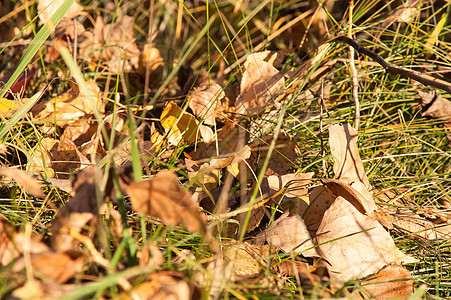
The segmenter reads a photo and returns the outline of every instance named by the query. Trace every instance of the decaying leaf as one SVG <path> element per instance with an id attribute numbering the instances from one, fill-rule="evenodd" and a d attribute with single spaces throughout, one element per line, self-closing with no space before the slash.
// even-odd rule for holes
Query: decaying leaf
<path id="1" fill-rule="evenodd" d="M 14 180 L 16 182 L 26 191 L 32 194 L 33 196 L 38 197 L 43 197 L 44 195 L 41 189 L 41 187 L 39 183 L 33 178 L 22 170 L 14 168 L 0 168 L 0 176 L 4 176 Z"/>
<path id="2" fill-rule="evenodd" d="M 98 171 L 93 167 L 89 167 L 77 174 L 73 180 L 72 184 L 75 195 L 57 213 L 52 223 L 52 234 L 51 239 L 52 249 L 59 251 L 65 251 L 73 249 L 76 249 L 78 242 L 71 233 L 71 231 L 78 233 L 82 231 L 84 226 L 92 220 L 97 212 L 103 200 L 97 198 L 97 194 L 96 181 L 100 175 Z"/>
<path id="3" fill-rule="evenodd" d="M 47 293 L 44 286 L 40 281 L 32 279 L 32 280 L 27 281 L 24 285 L 14 290 L 10 295 L 15 298 L 12 299 L 18 299 L 22 300 L 29 299 L 47 299 L 46 297 Z"/>
<path id="4" fill-rule="evenodd" d="M 451 102 L 445 99 L 438 94 L 434 91 L 430 92 L 426 92 L 418 91 L 418 93 L 422 101 L 422 105 L 424 109 L 421 116 L 429 116 L 434 118 L 443 119 L 444 122 L 451 125 Z"/>
<path id="5" fill-rule="evenodd" d="M 194 115 L 201 119 L 203 119 L 203 123 L 207 125 L 215 125 L 216 113 L 216 107 L 218 102 L 222 100 L 226 96 L 221 86 L 217 84 L 210 86 L 202 86 L 197 88 L 191 93 L 190 98 L 189 106 L 193 111 Z"/>
<path id="6" fill-rule="evenodd" d="M 0 100 L 0 113 L 3 117 L 7 118 L 11 118 L 15 113 L 23 104 L 26 101 L 21 101 L 18 99 L 11 100 L 3 98 L 1 99 Z"/>
<path id="7" fill-rule="evenodd" d="M 347 281 L 363 277 L 374 273 L 386 265 L 392 263 L 412 263 L 417 260 L 404 254 L 397 248 L 389 234 L 378 221 L 360 213 L 351 203 L 342 197 L 337 197 L 330 207 L 325 213 L 317 232 L 317 244 L 327 260 L 331 264 L 330 269 L 332 278 L 338 281 Z"/>
<path id="8" fill-rule="evenodd" d="M 295 253 L 300 253 L 304 256 L 309 256 L 319 257 L 319 255 L 314 247 L 314 244 L 308 231 L 302 219 L 299 215 L 289 216 L 287 211 L 267 228 L 256 236 L 258 242 L 259 239 L 265 240 L 270 244 L 279 248 L 288 253 L 292 251 Z"/>
<path id="9" fill-rule="evenodd" d="M 183 224 L 189 230 L 193 232 L 199 232 L 205 234 L 207 231 L 204 217 L 200 212 L 200 208 L 192 199 L 191 193 L 184 188 L 180 183 L 175 174 L 169 171 L 162 171 L 149 180 L 132 183 L 125 188 L 129 195 L 134 210 L 139 213 L 143 213 L 149 216 L 161 219 L 164 223 L 174 225 Z"/>
<path id="10" fill-rule="evenodd" d="M 284 94 L 285 90 L 285 83 L 283 75 L 270 63 L 259 58 L 259 53 L 248 55 L 245 65 L 245 70 L 241 80 L 240 89 L 240 93 L 235 103 L 236 113 L 252 115 L 262 112 L 271 101 L 275 101 L 279 96 Z"/>
<path id="11" fill-rule="evenodd" d="M 376 274 L 371 276 L 361 283 L 364 290 L 371 296 L 378 300 L 391 299 L 398 297 L 413 295 L 414 290 L 413 281 L 410 273 L 406 268 L 396 264 L 389 264 L 383 268 Z"/>
<path id="12" fill-rule="evenodd" d="M 310 190 L 307 197 L 299 197 L 297 203 L 296 201 L 292 207 L 289 207 L 289 209 L 292 214 L 298 214 L 303 218 L 304 222 L 308 229 L 311 233 L 315 233 L 319 226 L 325 212 L 330 206 L 333 202 L 336 197 L 330 190 L 330 189 L 324 186 L 317 186 Z"/>

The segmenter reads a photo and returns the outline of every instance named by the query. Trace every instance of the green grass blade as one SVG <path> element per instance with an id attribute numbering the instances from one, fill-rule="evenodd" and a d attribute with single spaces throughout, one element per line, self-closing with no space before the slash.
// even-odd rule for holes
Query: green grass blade
<path id="1" fill-rule="evenodd" d="M 0 99 L 3 98 L 6 93 L 13 84 L 17 79 L 34 56 L 56 27 L 72 5 L 76 0 L 65 0 L 61 7 L 59 8 L 39 31 L 25 52 L 18 65 L 15 71 L 11 77 L 0 92 Z"/>

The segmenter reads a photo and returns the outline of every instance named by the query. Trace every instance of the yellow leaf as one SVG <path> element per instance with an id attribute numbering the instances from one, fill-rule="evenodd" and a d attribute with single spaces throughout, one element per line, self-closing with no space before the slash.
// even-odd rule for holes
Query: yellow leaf
<path id="1" fill-rule="evenodd" d="M 16 110 L 20 108 L 22 104 L 20 103 L 16 100 L 10 100 L 2 98 L 1 100 L 0 98 L 0 112 L 4 117 L 9 118 L 13 116 Z"/>
<path id="2" fill-rule="evenodd" d="M 168 135 L 168 141 L 173 145 L 177 145 L 182 139 L 189 143 L 193 143 L 196 141 L 198 124 L 194 116 L 186 112 L 179 107 L 174 103 L 169 102 L 166 106 L 161 115 L 160 120 L 161 124 L 165 131 Z"/>
<path id="3" fill-rule="evenodd" d="M 427 53 L 431 53 L 433 49 L 433 47 L 438 41 L 438 37 L 444 26 L 447 18 L 447 14 L 444 14 L 431 33 L 427 39 L 425 43 L 424 49 Z"/>
<path id="4" fill-rule="evenodd" d="M 227 169 L 236 179 L 239 173 L 239 166 L 237 162 L 234 162 L 227 166 Z"/>

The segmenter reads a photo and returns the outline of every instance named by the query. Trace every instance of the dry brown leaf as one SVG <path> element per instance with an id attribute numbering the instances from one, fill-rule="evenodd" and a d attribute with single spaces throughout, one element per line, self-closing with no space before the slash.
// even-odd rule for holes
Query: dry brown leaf
<path id="1" fill-rule="evenodd" d="M 345 123 L 346 124 L 334 124 L 329 129 L 329 142 L 331 153 L 334 156 L 335 160 L 333 168 L 336 178 L 344 180 L 349 184 L 356 182 L 361 182 L 364 184 L 368 191 L 371 190 L 371 186 L 366 175 L 357 145 L 357 139 L 358 135 L 354 128 L 352 128 L 349 124 Z"/>
<path id="2" fill-rule="evenodd" d="M 422 101 L 422 105 L 424 109 L 421 116 L 429 116 L 434 118 L 443 119 L 445 123 L 451 124 L 451 102 L 441 97 L 442 96 L 434 91 L 429 93 L 418 91 L 419 94 Z"/>
<path id="3" fill-rule="evenodd" d="M 56 125 L 63 127 L 82 118 L 91 118 L 95 111 L 104 112 L 104 105 L 100 95 L 100 89 L 96 83 L 92 79 L 86 82 L 88 89 L 89 96 L 80 92 L 78 85 L 72 81 L 68 81 L 71 87 L 69 91 L 48 101 L 34 106 L 31 111 L 36 119 L 43 121 L 48 121 L 52 122 L 46 126 L 51 127 Z"/>
<path id="4" fill-rule="evenodd" d="M 369 214 L 376 210 L 376 205 L 371 195 L 364 196 L 350 185 L 347 184 L 344 180 L 336 179 L 321 179 L 322 183 L 329 188 L 330 192 L 331 190 L 336 197 L 341 196 L 348 200 L 349 202 L 353 204 L 356 209 L 363 214 Z"/>
<path id="5" fill-rule="evenodd" d="M 194 115 L 201 119 L 203 119 L 203 123 L 207 125 L 215 125 L 216 115 L 216 109 L 217 103 L 221 101 L 225 96 L 225 94 L 221 86 L 217 84 L 210 86 L 202 86 L 197 88 L 191 93 L 190 98 L 189 106 L 193 111 Z"/>
<path id="6" fill-rule="evenodd" d="M 221 129 L 217 130 L 217 142 L 199 143 L 197 146 L 196 150 L 189 153 L 189 158 L 196 161 L 198 160 L 209 159 L 213 156 L 215 156 L 219 153 L 221 155 L 229 154 L 237 152 L 242 149 L 237 149 L 238 141 L 239 140 L 238 135 L 237 129 L 234 123 L 230 121 L 226 121 L 224 126 Z"/>
<path id="7" fill-rule="evenodd" d="M 308 196 L 308 186 L 311 182 L 314 172 L 310 172 L 306 173 L 293 173 L 281 175 L 271 175 L 267 177 L 267 181 L 269 189 L 269 194 L 273 195 L 274 194 L 285 188 L 284 194 L 273 198 L 275 202 L 279 202 L 280 199 L 283 195 L 282 203 L 287 203 L 291 200 L 295 206 L 302 197 L 305 201 Z M 265 190 L 262 185 L 263 193 Z"/>
<path id="8" fill-rule="evenodd" d="M 53 298 L 49 296 L 48 295 L 46 289 L 45 291 L 45 287 L 40 281 L 33 279 L 28 281 L 24 284 L 24 285 L 16 289 L 11 293 L 12 299 L 26 300 L 30 299 L 45 300 Z"/>
<path id="9" fill-rule="evenodd" d="M 20 186 L 26 191 L 36 197 L 43 197 L 44 195 L 41 189 L 41 186 L 38 181 L 31 177 L 30 175 L 19 169 L 13 168 L 0 168 L 0 176 L 2 175 L 11 179 L 12 179 Z"/>
<path id="10" fill-rule="evenodd" d="M 338 281 L 347 281 L 363 277 L 376 272 L 384 266 L 391 263 L 412 263 L 417 261 L 413 258 L 408 256 L 403 253 L 395 246 L 394 242 L 389 234 L 378 221 L 360 213 L 351 203 L 342 197 L 337 197 L 330 207 L 325 213 L 317 232 L 317 244 L 327 260 L 331 264 L 330 269 L 332 278 Z"/>
<path id="11" fill-rule="evenodd" d="M 4 266 L 10 263 L 14 259 L 20 256 L 20 252 L 16 248 L 14 244 L 12 239 L 13 237 L 14 231 L 12 227 L 9 223 L 4 217 L 0 215 L 0 266 Z"/>
<path id="12" fill-rule="evenodd" d="M 84 265 L 84 259 L 81 252 L 69 251 L 71 252 L 53 252 L 50 251 L 31 255 L 31 264 L 33 272 L 40 278 L 58 283 L 63 283 L 75 277 L 82 269 Z M 13 272 L 18 272 L 25 268 L 25 263 L 24 258 L 16 262 L 13 267 Z"/>
<path id="13" fill-rule="evenodd" d="M 27 166 L 27 172 L 34 173 L 44 172 L 49 177 L 55 177 L 56 173 L 59 173 L 59 178 L 69 178 L 70 173 L 81 167 L 82 163 L 87 164 L 91 163 L 79 151 L 72 141 L 66 140 L 67 141 L 62 141 L 48 137 L 46 137 L 37 145 L 31 158 Z"/>
<path id="14" fill-rule="evenodd" d="M 327 187 L 321 185 L 311 189 L 308 195 L 308 198 L 300 197 L 299 200 L 289 211 L 293 214 L 299 214 L 303 218 L 304 222 L 308 229 L 312 233 L 316 233 L 325 212 L 330 206 L 333 202 L 336 197 Z"/>
<path id="15" fill-rule="evenodd" d="M 207 233 L 206 225 L 204 217 L 200 212 L 200 208 L 192 199 L 192 194 L 182 186 L 173 172 L 167 171 L 162 171 L 149 180 L 132 183 L 125 188 L 129 195 L 134 210 L 139 213 L 143 213 L 149 216 L 159 218 L 166 224 L 174 225 L 183 224 L 189 230 L 193 232 Z"/>
<path id="16" fill-rule="evenodd" d="M 270 101 L 275 101 L 277 97 L 282 96 L 285 92 L 285 83 L 283 74 L 278 71 L 272 64 L 260 59 L 258 54 L 259 53 L 248 55 L 245 65 L 245 70 L 241 80 L 240 89 L 240 93 L 235 103 L 236 112 L 240 114 L 245 114 L 252 115 L 260 113 L 270 104 Z"/>
<path id="17" fill-rule="evenodd" d="M 451 239 L 451 223 L 434 224 L 434 223 L 424 218 L 412 211 L 408 209 L 402 209 L 404 210 L 399 210 L 392 216 L 393 220 L 393 224 L 397 226 L 402 229 L 424 238 L 433 240 L 436 239 Z"/>
<path id="18" fill-rule="evenodd" d="M 291 216 L 290 217 L 287 212 L 276 220 L 267 228 L 259 234 L 258 234 L 256 238 L 259 243 L 265 241 L 274 246 L 282 249 L 284 252 L 288 253 L 292 251 L 297 254 L 301 253 L 303 256 L 312 257 L 317 257 L 321 256 L 317 252 L 315 246 L 307 229 L 301 217 L 297 215 Z"/>
<path id="19" fill-rule="evenodd" d="M 441 97 L 442 96 L 434 91 L 430 92 L 430 93 L 418 91 L 422 102 L 423 109 L 422 116 L 427 116 L 439 119 L 443 121 L 444 125 L 448 130 L 448 139 L 451 143 L 451 101 L 448 100 Z"/>
<path id="20" fill-rule="evenodd" d="M 163 65 L 163 59 L 161 56 L 160 51 L 156 48 L 155 48 L 150 44 L 145 44 L 143 50 L 140 54 L 139 59 L 139 63 L 138 70 L 141 75 L 145 75 L 148 69 L 150 73 L 151 73 L 155 71 L 162 65 Z"/>
<path id="21" fill-rule="evenodd" d="M 72 184 L 75 195 L 58 212 L 53 220 L 51 229 L 52 233 L 51 240 L 52 249 L 60 252 L 68 250 L 75 249 L 78 244 L 78 240 L 74 238 L 71 232 L 80 233 L 85 225 L 89 223 L 93 219 L 99 208 L 103 200 L 97 199 L 96 180 L 100 175 L 98 171 L 92 167 L 88 167 L 74 177 Z"/>
<path id="22" fill-rule="evenodd" d="M 396 297 L 409 296 L 413 294 L 414 290 L 413 281 L 410 272 L 404 267 L 395 264 L 391 264 L 386 266 L 376 274 L 370 277 L 361 283 L 361 285 L 366 292 L 375 299 L 378 300 L 392 299 Z"/>
<path id="23" fill-rule="evenodd" d="M 195 285 L 187 283 L 185 276 L 181 273 L 174 271 L 161 271 L 163 272 L 154 273 L 147 276 L 144 282 L 141 283 L 132 290 L 130 299 L 137 299 L 168 300 L 166 299 L 183 300 L 200 299 L 201 297 L 200 290 Z"/>
<path id="24" fill-rule="evenodd" d="M 51 17 L 60 7 L 64 2 L 64 0 L 39 0 L 38 3 L 38 7 L 39 19 L 40 17 L 42 23 L 46 23 Z M 83 10 L 83 8 L 75 1 L 72 5 L 68 11 L 64 16 L 65 19 L 72 19 L 78 16 Z"/>
<path id="25" fill-rule="evenodd" d="M 70 123 L 70 125 L 65 128 L 59 140 L 71 141 L 78 147 L 90 141 L 98 129 L 98 123 L 93 120 L 84 120 L 82 121 L 77 121 Z"/>
<path id="26" fill-rule="evenodd" d="M 276 249 L 268 245 L 253 245 L 246 243 L 237 244 L 233 244 L 225 250 L 224 255 L 233 265 L 233 273 L 236 279 L 238 279 L 241 277 L 246 277 L 255 276 L 262 272 L 267 266 L 270 255 L 276 253 Z"/>
<path id="27" fill-rule="evenodd" d="M 147 267 L 151 266 L 155 269 L 158 269 L 164 261 L 164 259 L 163 255 L 157 245 L 154 241 L 149 241 L 144 244 L 139 252 L 138 251 L 139 265 L 142 267 Z"/>
<path id="28" fill-rule="evenodd" d="M 133 29 L 135 21 L 133 17 L 127 16 L 118 17 L 113 24 L 105 24 L 102 17 L 98 16 L 92 32 L 85 32 L 85 38 L 80 44 L 80 51 L 85 60 L 101 61 L 108 66 L 109 70 L 115 73 L 120 71 L 129 72 L 138 67 L 140 52 L 135 42 L 135 37 Z"/>
<path id="29" fill-rule="evenodd" d="M 296 145 L 295 141 L 291 137 L 284 133 L 280 133 L 277 138 L 274 149 L 265 172 L 265 176 L 274 175 L 283 175 L 288 173 L 289 169 L 293 166 L 297 156 L 295 151 Z M 268 153 L 269 147 L 274 137 L 275 136 L 265 136 L 260 139 L 252 143 L 250 146 L 252 150 L 252 154 L 249 160 L 250 166 L 257 166 L 258 169 L 262 167 Z"/>

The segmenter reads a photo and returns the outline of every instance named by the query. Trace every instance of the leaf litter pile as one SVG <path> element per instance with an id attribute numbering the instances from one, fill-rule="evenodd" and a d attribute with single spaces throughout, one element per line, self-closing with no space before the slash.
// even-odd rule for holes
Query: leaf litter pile
<path id="1" fill-rule="evenodd" d="M 401 116 L 391 117 L 393 103 L 365 107 L 362 111 L 362 129 L 352 127 L 353 112 L 338 117 L 332 112 L 342 110 L 339 101 L 347 101 L 347 110 L 353 110 L 351 80 L 343 83 L 334 78 L 347 71 L 351 60 L 336 57 L 348 57 L 349 48 L 337 41 L 318 43 L 319 33 L 325 34 L 326 14 L 319 8 L 307 10 L 300 15 L 311 24 L 302 31 L 317 34 L 294 37 L 292 32 L 301 21 L 288 8 L 269 34 L 269 39 L 280 43 L 278 30 L 285 30 L 284 38 L 297 50 L 264 50 L 261 45 L 237 59 L 237 64 L 220 62 L 217 73 L 208 73 L 206 62 L 189 67 L 185 57 L 163 58 L 164 47 L 158 47 L 158 30 L 144 43 L 138 44 L 133 28 L 137 23 L 137 15 L 127 16 L 123 7 L 110 7 L 113 17 L 108 23 L 100 14 L 69 1 L 38 1 L 39 23 L 48 25 L 60 7 L 69 4 L 68 10 L 48 40 L 42 60 L 32 60 L 20 77 L 3 90 L 0 105 L 1 126 L 0 136 L 2 212 L 0 222 L 1 296 L 10 299 L 98 298 L 129 299 L 201 299 L 231 297 L 241 299 L 260 294 L 282 297 L 348 297 L 385 299 L 393 297 L 415 295 L 420 298 L 429 288 L 413 275 L 422 258 L 419 252 L 406 253 L 406 243 L 446 242 L 451 236 L 449 186 L 434 208 L 418 206 L 413 200 L 415 188 L 386 188 L 371 181 L 386 169 L 377 159 L 370 166 L 361 157 L 359 133 L 369 139 L 380 134 L 369 123 L 377 121 L 363 115 L 374 108 L 388 115 L 388 121 L 381 121 L 381 132 L 392 126 L 405 130 L 398 139 L 409 139 L 406 120 Z M 421 105 L 410 106 L 438 128 L 445 128 L 441 147 L 434 150 L 448 158 L 443 175 L 443 184 L 436 176 L 432 184 L 442 186 L 449 180 L 449 134 L 451 106 L 444 91 L 428 89 L 412 82 L 413 96 Z M 379 26 L 406 25 L 415 17 L 418 1 L 407 1 Z M 358 73 L 362 87 L 372 82 L 368 68 L 381 68 L 362 55 Z M 403 168 L 391 152 L 391 145 L 375 139 L 383 145 L 373 157 L 387 155 L 394 168 Z M 424 51 L 429 55 L 439 40 L 432 38 L 441 32 L 433 31 L 426 38 Z M 44 74 L 40 67 L 64 60 L 70 70 L 50 69 Z M 6 29 L 0 39 L 12 40 L 14 26 L 1 19 Z M 25 20 L 19 11 L 25 7 L 18 2 L 13 13 L 21 23 Z M 6 86 L 13 73 L 4 66 L 10 73 L 0 73 L 2 85 Z M 174 2 L 174 6 L 196 13 L 195 6 Z M 300 48 L 309 55 L 302 62 L 295 54 Z M 384 81 L 372 88 L 381 98 Z M 177 26 L 175 37 L 180 39 L 187 33 Z M 407 176 L 413 171 L 407 171 L 392 176 Z M 85 76 L 76 76 L 82 66 Z M 3 50 L 2 58 L 13 54 Z M 309 140 L 300 131 L 310 132 Z M 160 27 L 168 26 L 163 17 Z M 243 47 L 235 40 L 232 47 Z M 288 61 L 295 65 L 291 70 L 287 65 Z M 206 33 L 201 27 L 199 37 Z"/>

